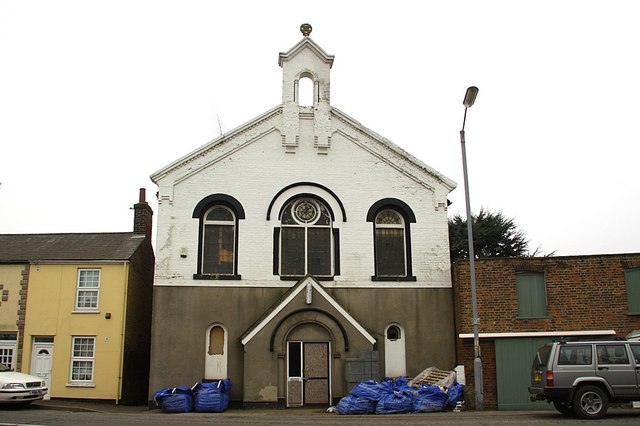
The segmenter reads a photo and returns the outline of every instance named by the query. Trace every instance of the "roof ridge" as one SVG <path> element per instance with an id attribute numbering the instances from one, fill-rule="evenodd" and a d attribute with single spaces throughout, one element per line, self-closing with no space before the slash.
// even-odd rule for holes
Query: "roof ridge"
<path id="1" fill-rule="evenodd" d="M 64 232 L 54 233 L 56 232 L 48 233 L 5 233 L 7 234 L 0 233 L 0 236 L 45 236 L 68 235 L 112 235 L 135 234 L 131 231 L 124 232 L 116 231 L 114 232 Z"/>

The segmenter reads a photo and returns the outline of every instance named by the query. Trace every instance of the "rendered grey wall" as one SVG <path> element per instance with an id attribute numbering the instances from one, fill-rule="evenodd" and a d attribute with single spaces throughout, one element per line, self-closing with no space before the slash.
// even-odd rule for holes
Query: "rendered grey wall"
<path id="1" fill-rule="evenodd" d="M 168 287 L 156 286 L 154 296 L 154 321 L 152 333 L 152 354 L 149 392 L 151 397 L 154 391 L 168 386 L 191 385 L 202 379 L 204 373 L 206 328 L 214 322 L 222 323 L 228 330 L 228 375 L 233 383 L 231 400 L 260 398 L 260 390 L 272 383 L 279 388 L 282 384 L 282 377 L 268 377 L 257 383 L 243 383 L 253 375 L 244 373 L 245 349 L 240 342 L 240 336 L 283 295 L 287 288 L 264 288 Z M 452 293 L 451 289 L 366 289 L 325 288 L 377 341 L 376 347 L 380 352 L 381 367 L 384 366 L 384 329 L 391 322 L 400 324 L 405 329 L 407 374 L 412 377 L 431 365 L 445 370 L 455 367 L 455 356 Z M 253 339 L 245 350 L 252 355 L 252 367 L 279 370 L 277 354 L 269 352 L 269 338 L 273 329 L 269 327 Z M 362 350 L 372 350 L 363 341 L 351 346 L 350 352 L 341 356 L 347 358 L 357 358 Z M 358 333 L 347 324 L 348 333 L 356 343 Z M 345 377 L 334 377 L 334 384 L 345 381 Z M 338 385 L 332 388 L 339 393 L 344 386 Z M 322 309 L 331 309 L 327 304 L 319 304 Z"/>

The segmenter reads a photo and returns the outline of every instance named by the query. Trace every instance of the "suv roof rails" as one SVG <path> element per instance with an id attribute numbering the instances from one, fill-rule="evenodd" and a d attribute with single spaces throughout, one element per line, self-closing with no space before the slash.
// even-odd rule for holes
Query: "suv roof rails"
<path id="1" fill-rule="evenodd" d="M 569 342 L 592 341 L 627 341 L 626 337 L 614 336 L 572 336 L 568 337 L 561 337 L 552 341 L 554 342 L 565 343 Z"/>

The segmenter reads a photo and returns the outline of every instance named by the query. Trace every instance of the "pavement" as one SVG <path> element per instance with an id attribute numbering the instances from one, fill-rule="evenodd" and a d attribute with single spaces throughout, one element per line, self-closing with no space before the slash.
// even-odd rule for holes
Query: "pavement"
<path id="1" fill-rule="evenodd" d="M 44 409 L 59 410 L 73 412 L 86 412 L 132 414 L 155 413 L 161 413 L 161 409 L 150 409 L 148 405 L 139 405 L 133 406 L 129 405 L 117 404 L 112 401 L 98 400 L 84 400 L 60 398 L 54 398 L 47 400 L 34 401 L 31 405 L 35 407 L 40 407 Z M 281 407 L 261 408 L 245 408 L 231 406 L 224 411 L 229 414 L 257 415 L 272 414 L 302 414 L 306 415 L 323 414 L 327 414 L 327 409 L 322 407 L 286 409 Z M 515 413 L 524 413 L 529 411 L 511 411 L 487 410 L 479 412 L 470 410 L 474 415 L 481 416 L 485 415 L 492 416 L 506 416 Z M 628 404 L 613 404 L 610 408 L 615 408 L 640 414 L 640 410 L 636 409 L 630 408 Z M 541 410 L 554 413 L 556 411 L 550 408 L 549 410 Z M 542 411 L 538 410 L 530 413 L 539 413 Z"/>
<path id="2" fill-rule="evenodd" d="M 48 409 L 69 411 L 74 412 L 89 412 L 112 413 L 140 413 L 150 411 L 148 405 L 129 406 L 131 405 L 116 404 L 112 401 L 94 400 L 83 400 L 59 398 L 52 399 L 35 401 L 31 405 Z"/>
<path id="3" fill-rule="evenodd" d="M 112 401 L 98 400 L 84 400 L 60 398 L 52 398 L 54 399 L 35 401 L 30 406 L 39 407 L 45 409 L 66 411 L 73 412 L 86 412 L 132 414 L 153 413 L 162 413 L 161 408 L 150 409 L 148 405 L 139 405 L 133 406 L 120 404 L 116 404 Z M 258 415 L 271 414 L 295 414 L 327 414 L 327 408 L 322 407 L 286 409 L 282 407 L 260 408 L 244 408 L 231 406 L 224 411 L 229 414 L 254 414 Z"/>
<path id="4" fill-rule="evenodd" d="M 497 410 L 428 413 L 412 415 L 405 414 L 378 416 L 340 416 L 340 421 L 336 422 L 336 414 L 329 414 L 326 407 L 307 407 L 291 409 L 279 408 L 244 408 L 231 406 L 216 420 L 217 424 L 242 425 L 297 425 L 333 425 L 337 424 L 374 426 L 379 425 L 431 424 L 465 426 L 506 426 L 518 423 L 530 425 L 548 425 L 584 424 L 580 419 L 562 416 L 553 409 L 532 411 L 525 410 L 521 411 Z M 49 400 L 33 401 L 31 408 L 54 410 L 60 410 L 63 417 L 67 413 L 76 413 L 80 416 L 84 413 L 99 413 L 103 417 L 89 417 L 93 422 L 97 418 L 109 419 L 107 424 L 129 424 L 133 422 L 140 425 L 165 424 L 161 419 L 165 414 L 159 409 L 151 409 L 146 405 L 133 406 L 116 404 L 112 401 L 79 400 L 71 399 L 55 398 Z M 597 422 L 603 425 L 638 425 L 640 410 L 629 408 L 611 408 L 607 419 Z M 169 415 L 167 424 L 207 424 L 212 421 L 212 417 L 202 413 L 193 412 L 174 417 Z M 125 418 L 127 423 L 117 423 Z M 81 417 L 72 416 L 75 420 Z M 49 424 L 61 424 L 53 422 Z"/>

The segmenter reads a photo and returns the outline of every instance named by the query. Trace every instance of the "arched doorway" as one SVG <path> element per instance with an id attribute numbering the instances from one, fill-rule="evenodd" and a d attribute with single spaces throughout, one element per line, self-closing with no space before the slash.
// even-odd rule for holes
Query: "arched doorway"
<path id="1" fill-rule="evenodd" d="M 389 324 L 385 330 L 385 375 L 388 377 L 406 376 L 406 371 L 405 337 L 404 329 L 399 324 Z"/>
<path id="2" fill-rule="evenodd" d="M 211 380 L 216 379 L 223 379 L 227 378 L 227 330 L 220 324 L 213 324 L 207 328 L 206 339 L 205 370 L 205 379 Z"/>

